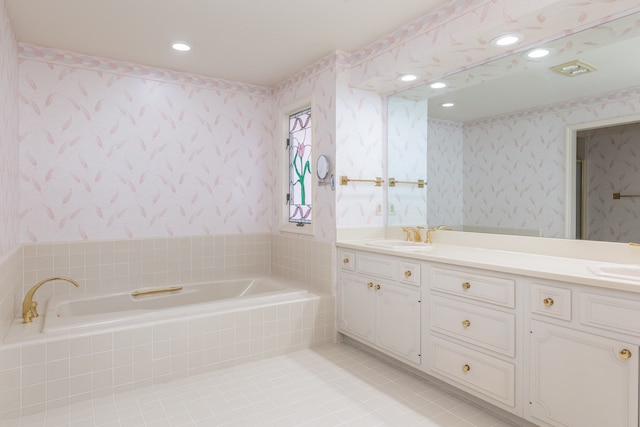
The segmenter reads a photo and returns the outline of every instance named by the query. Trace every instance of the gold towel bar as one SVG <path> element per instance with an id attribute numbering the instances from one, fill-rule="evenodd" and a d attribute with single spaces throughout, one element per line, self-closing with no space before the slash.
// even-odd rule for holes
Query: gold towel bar
<path id="1" fill-rule="evenodd" d="M 367 182 L 374 183 L 374 185 L 378 187 L 381 186 L 384 181 L 381 177 L 377 177 L 373 180 L 365 179 L 351 179 L 346 176 L 341 176 L 340 179 L 340 185 L 348 185 L 349 182 Z"/>
<path id="2" fill-rule="evenodd" d="M 626 195 L 619 193 L 613 193 L 613 199 L 616 200 L 617 200 L 621 198 L 640 197 L 640 195 Z"/>
<path id="3" fill-rule="evenodd" d="M 151 294 L 167 292 L 171 292 L 180 290 L 184 287 L 180 286 L 173 286 L 166 288 L 156 289 L 145 291 L 135 291 L 131 293 L 131 296 L 138 296 Z"/>
<path id="4" fill-rule="evenodd" d="M 404 184 L 417 185 L 419 189 L 420 188 L 424 188 L 426 184 L 424 180 L 421 179 L 416 181 L 401 181 L 397 180 L 394 178 L 389 178 L 389 187 L 395 187 L 397 183 L 398 184 Z"/>

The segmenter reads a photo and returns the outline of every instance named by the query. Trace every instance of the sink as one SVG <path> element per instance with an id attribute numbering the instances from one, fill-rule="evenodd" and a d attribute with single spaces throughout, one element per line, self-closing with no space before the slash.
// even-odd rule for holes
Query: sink
<path id="1" fill-rule="evenodd" d="M 400 250 L 428 250 L 433 248 L 433 244 L 428 244 L 423 242 L 419 242 L 407 241 L 396 239 L 381 239 L 367 242 L 364 244 L 370 246 L 389 249 Z"/>
<path id="2" fill-rule="evenodd" d="M 590 264 L 588 267 L 590 271 L 599 276 L 630 280 L 640 281 L 640 264 L 616 264 L 612 263 L 610 264 Z"/>

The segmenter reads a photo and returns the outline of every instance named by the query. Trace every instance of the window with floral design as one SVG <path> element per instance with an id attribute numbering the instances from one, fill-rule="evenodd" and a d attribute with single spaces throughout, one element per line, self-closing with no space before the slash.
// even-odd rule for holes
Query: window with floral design
<path id="1" fill-rule="evenodd" d="M 289 156 L 289 191 L 287 199 L 289 207 L 289 222 L 301 226 L 312 223 L 312 176 L 311 172 L 312 140 L 312 131 L 311 108 L 306 108 L 289 116 L 289 135 L 287 144 Z"/>

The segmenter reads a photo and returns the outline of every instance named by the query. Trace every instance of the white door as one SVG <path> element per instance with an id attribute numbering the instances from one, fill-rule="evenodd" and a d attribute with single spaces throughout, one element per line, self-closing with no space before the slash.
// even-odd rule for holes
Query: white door
<path id="1" fill-rule="evenodd" d="M 595 427 L 638 427 L 638 370 L 639 350 L 637 346 L 540 322 L 532 321 L 530 338 L 531 358 L 531 366 L 529 390 L 530 414 L 534 422 L 542 421 L 552 426 Z"/>

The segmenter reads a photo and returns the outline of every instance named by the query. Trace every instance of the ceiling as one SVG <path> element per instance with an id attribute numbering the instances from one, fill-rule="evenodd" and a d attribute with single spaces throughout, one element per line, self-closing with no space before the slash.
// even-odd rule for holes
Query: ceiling
<path id="1" fill-rule="evenodd" d="M 398 96 L 416 100 L 429 99 L 429 117 L 458 122 L 465 122 L 553 104 L 637 86 L 640 74 L 640 61 L 631 52 L 637 52 L 640 47 L 640 16 L 632 14 L 540 45 L 551 49 L 552 53 L 548 57 L 538 60 L 529 60 L 520 52 L 471 68 L 443 79 L 448 85 L 446 89 L 433 89 L 426 85 L 419 85 L 399 93 Z M 552 67 L 577 60 L 595 67 L 596 71 L 574 77 L 567 77 L 552 71 Z M 443 108 L 442 103 L 453 102 L 454 108 Z"/>
<path id="2" fill-rule="evenodd" d="M 99 1 L 77 0 L 5 0 L 17 38 L 21 42 L 84 54 L 270 87 L 335 51 L 354 52 L 411 21 L 449 2 L 445 0 L 150 0 L 119 0 Z M 174 52 L 169 46 L 173 41 L 185 41 L 193 47 L 189 53 Z"/>

